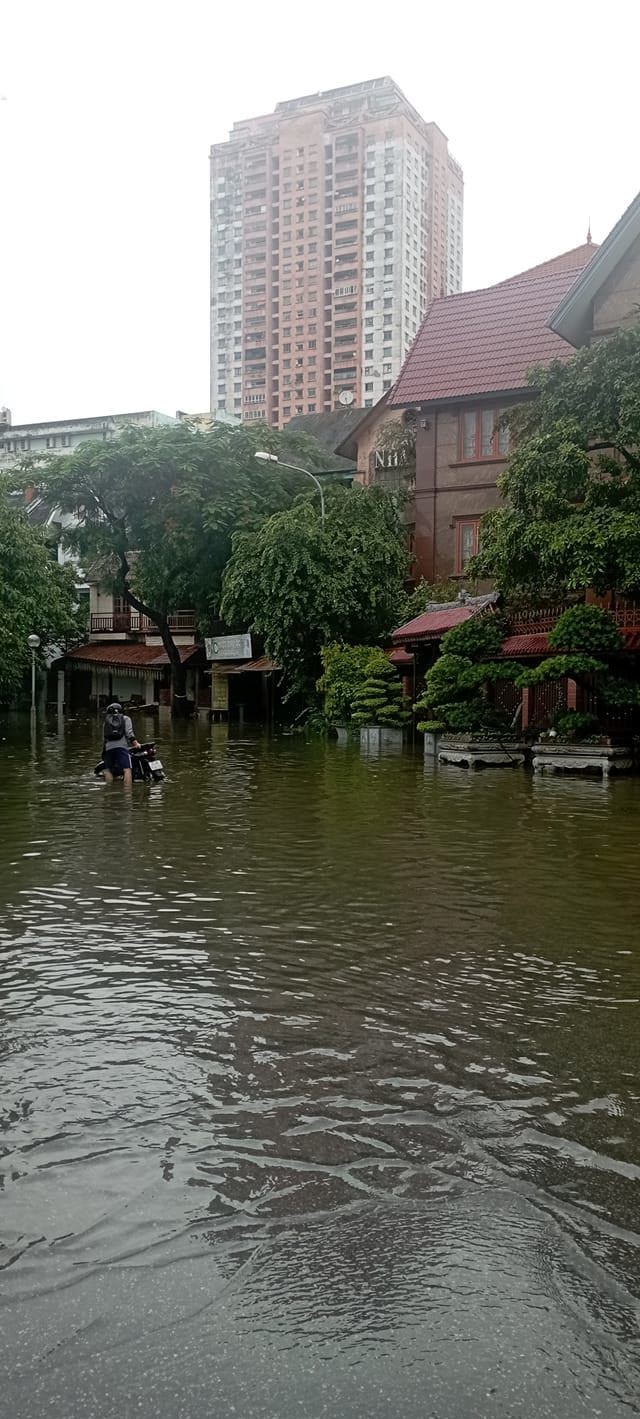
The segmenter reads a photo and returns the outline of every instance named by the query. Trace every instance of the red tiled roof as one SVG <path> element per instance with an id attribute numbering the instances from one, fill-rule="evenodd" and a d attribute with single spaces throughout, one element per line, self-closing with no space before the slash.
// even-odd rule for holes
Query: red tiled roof
<path id="1" fill-rule="evenodd" d="M 266 673 L 278 670 L 282 667 L 265 655 L 255 660 L 248 663 L 241 664 L 240 669 L 240 673 L 255 672 Z"/>
<path id="2" fill-rule="evenodd" d="M 414 655 L 406 651 L 403 647 L 385 651 L 390 663 L 400 669 L 407 669 L 412 667 L 414 663 Z"/>
<path id="3" fill-rule="evenodd" d="M 178 647 L 181 661 L 185 662 L 191 659 L 197 653 L 201 652 L 203 648 L 202 645 L 195 644 Z M 156 658 L 149 663 L 155 666 L 165 666 L 169 664 L 169 659 L 167 653 L 163 650 L 158 653 L 158 646 L 154 647 L 149 647 L 156 650 Z"/>
<path id="4" fill-rule="evenodd" d="M 127 667 L 164 666 L 169 664 L 168 656 L 163 649 L 160 653 L 158 645 L 153 646 L 137 643 L 100 643 L 96 642 L 77 647 L 70 651 L 67 658 L 80 662 L 90 664 Z M 201 646 L 179 646 L 181 660 L 185 661 L 202 648 Z"/>
<path id="5" fill-rule="evenodd" d="M 437 611 L 426 611 L 391 633 L 393 642 L 409 641 L 424 639 L 438 639 L 455 626 L 465 621 L 476 614 L 475 608 L 463 606 Z"/>
<path id="6" fill-rule="evenodd" d="M 526 656 L 547 656 L 550 652 L 547 632 L 537 632 L 535 633 L 518 634 L 507 637 L 504 641 L 502 646 L 501 655 L 510 658 L 516 658 Z"/>
<path id="7" fill-rule="evenodd" d="M 68 655 L 67 659 L 94 664 L 115 665 L 135 667 L 148 665 L 152 664 L 158 655 L 158 647 L 135 643 L 112 644 L 108 643 L 90 643 L 74 648 Z"/>
<path id="8" fill-rule="evenodd" d="M 501 650 L 502 657 L 517 658 L 530 656 L 543 657 L 558 653 L 549 645 L 548 632 L 533 632 L 508 636 L 504 641 Z M 640 632 L 632 629 L 626 630 L 622 628 L 625 652 L 640 652 Z"/>
<path id="9" fill-rule="evenodd" d="M 262 656 L 252 661 L 214 662 L 212 668 L 215 674 L 224 676 L 239 675 L 249 672 L 266 673 L 282 669 L 279 665 L 268 657 Z"/>
<path id="10" fill-rule="evenodd" d="M 527 278 L 559 271 L 575 271 L 577 267 L 585 268 L 598 250 L 598 245 L 592 242 L 588 242 L 583 245 L 522 271 L 498 284 L 503 285 L 511 284 Z"/>
<path id="11" fill-rule="evenodd" d="M 581 248 L 540 267 L 485 289 L 442 297 L 431 303 L 391 394 L 390 403 L 393 407 L 526 389 L 526 370 L 535 363 L 547 364 L 553 359 L 568 360 L 575 352 L 572 346 L 548 328 L 547 321 L 586 264 L 594 248 Z"/>

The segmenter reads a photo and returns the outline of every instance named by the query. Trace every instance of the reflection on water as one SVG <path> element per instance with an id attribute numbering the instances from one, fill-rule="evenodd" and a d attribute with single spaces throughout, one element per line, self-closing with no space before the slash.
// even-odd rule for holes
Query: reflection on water
<path id="1" fill-rule="evenodd" d="M 109 790 L 92 779 L 91 726 L 40 734 L 32 755 L 15 725 L 0 744 L 3 795 L 0 822 L 0 1176 L 2 1413 L 60 1419 L 210 1415 L 464 1419 L 468 1416 L 614 1416 L 640 1413 L 639 1282 L 638 855 L 640 783 L 595 784 L 424 769 L 410 757 L 362 760 L 356 751 L 283 739 L 229 738 L 226 729 L 201 724 L 163 729 L 164 785 Z"/>

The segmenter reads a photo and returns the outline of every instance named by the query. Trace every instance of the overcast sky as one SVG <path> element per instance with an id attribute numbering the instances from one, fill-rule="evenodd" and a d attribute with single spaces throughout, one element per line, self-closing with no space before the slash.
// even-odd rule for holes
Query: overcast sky
<path id="1" fill-rule="evenodd" d="M 464 287 L 489 284 L 583 242 L 590 216 L 595 241 L 603 238 L 640 186 L 638 84 L 640 9 L 636 0 L 558 0 L 380 4 L 378 0 L 321 0 L 317 5 L 235 0 L 0 0 L 0 403 L 12 408 L 14 422 L 149 408 L 198 411 L 208 408 L 208 148 L 226 136 L 233 120 L 271 111 L 276 101 L 390 73 L 424 117 L 438 121 L 465 175 Z"/>

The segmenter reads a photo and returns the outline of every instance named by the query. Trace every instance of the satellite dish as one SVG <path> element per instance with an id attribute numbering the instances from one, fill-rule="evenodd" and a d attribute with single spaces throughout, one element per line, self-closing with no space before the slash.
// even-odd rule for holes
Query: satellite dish
<path id="1" fill-rule="evenodd" d="M 341 391 L 338 397 L 341 405 L 346 407 L 351 405 L 354 400 L 354 393 L 350 390 L 346 389 Z"/>

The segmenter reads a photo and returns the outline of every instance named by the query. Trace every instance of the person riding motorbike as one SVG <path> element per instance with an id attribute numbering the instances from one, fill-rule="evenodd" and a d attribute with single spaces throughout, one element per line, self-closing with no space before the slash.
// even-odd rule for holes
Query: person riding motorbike
<path id="1" fill-rule="evenodd" d="M 118 701 L 107 706 L 103 728 L 104 779 L 108 783 L 113 783 L 115 776 L 122 773 L 125 785 L 132 785 L 132 768 L 130 748 L 139 748 L 140 746 L 135 734 L 131 718 L 126 715 Z"/>

